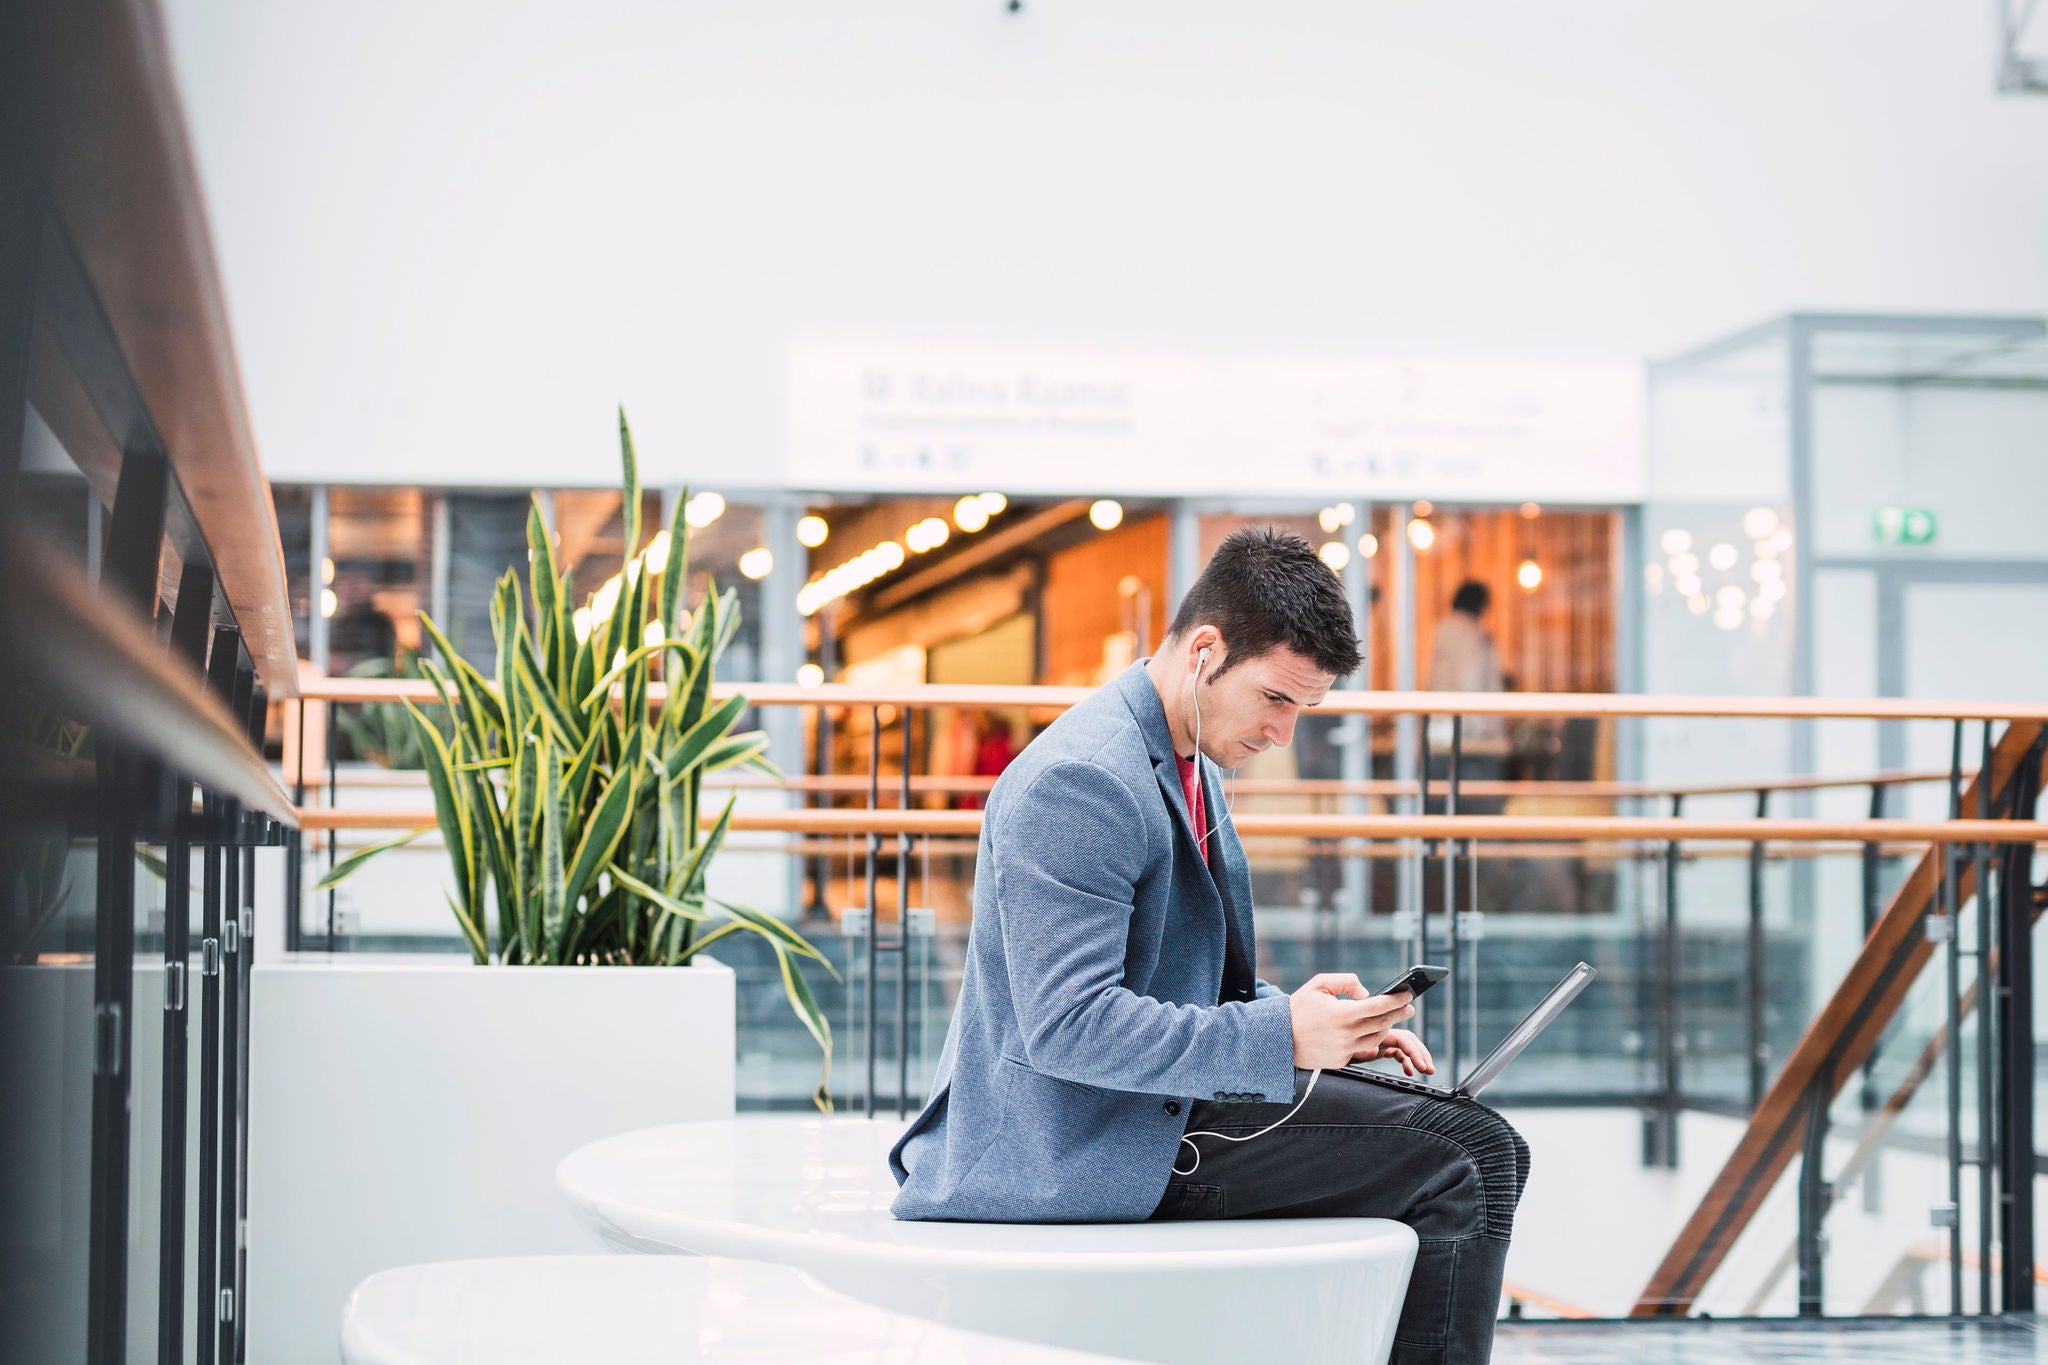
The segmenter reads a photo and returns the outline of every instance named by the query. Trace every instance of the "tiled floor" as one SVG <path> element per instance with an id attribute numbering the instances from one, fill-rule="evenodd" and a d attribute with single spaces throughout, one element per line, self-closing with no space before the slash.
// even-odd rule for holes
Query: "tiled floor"
<path id="1" fill-rule="evenodd" d="M 1784 1323 L 1689 1321 L 1682 1323 L 1502 1323 L 1496 1339 L 1493 1365 L 1719 1365 L 1723 1362 L 1767 1362 L 1773 1365 L 2001 1365 L 2011 1362 L 2048 1362 L 2048 1322 L 2033 1317 L 1999 1321 L 1956 1323 L 1916 1320 L 1879 1320 Z"/>

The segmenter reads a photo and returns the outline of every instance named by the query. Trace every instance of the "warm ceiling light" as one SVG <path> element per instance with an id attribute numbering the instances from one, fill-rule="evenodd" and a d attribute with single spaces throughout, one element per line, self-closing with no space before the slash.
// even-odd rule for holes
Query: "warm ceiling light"
<path id="1" fill-rule="evenodd" d="M 322 584 L 332 584 L 335 578 L 336 569 L 334 560 L 330 557 L 324 557 L 322 563 Z"/>
<path id="2" fill-rule="evenodd" d="M 726 511 L 726 500 L 716 492 L 707 491 L 694 495 L 685 504 L 685 523 L 695 529 L 701 529 L 715 522 Z"/>
<path id="3" fill-rule="evenodd" d="M 750 579 L 758 581 L 768 576 L 773 570 L 774 560 L 772 552 L 766 547 L 757 546 L 747 551 L 739 557 L 738 566 L 741 573 Z"/>
<path id="4" fill-rule="evenodd" d="M 1692 540 L 1690 533 L 1681 528 L 1673 528 L 1664 532 L 1660 540 L 1660 545 L 1666 556 L 1677 556 L 1685 553 L 1691 548 Z"/>
<path id="5" fill-rule="evenodd" d="M 335 615 L 338 608 L 338 600 L 335 591 L 330 588 L 323 588 L 321 594 L 321 617 L 326 618 L 331 618 Z"/>
<path id="6" fill-rule="evenodd" d="M 1743 517 L 1742 524 L 1745 535 L 1754 540 L 1767 539 L 1779 526 L 1779 515 L 1772 507 L 1760 505 L 1750 509 Z"/>
<path id="7" fill-rule="evenodd" d="M 1710 606 L 1709 599 L 1702 593 L 1695 591 L 1687 596 L 1687 606 L 1694 615 L 1706 614 Z"/>
<path id="8" fill-rule="evenodd" d="M 971 495 L 960 498 L 953 508 L 953 520 L 960 530 L 967 533 L 977 533 L 987 526 L 990 516 L 979 495 Z"/>
<path id="9" fill-rule="evenodd" d="M 1535 519 L 1541 515 L 1541 506 L 1535 502 L 1524 502 L 1520 508 L 1520 515 L 1526 519 Z"/>
<path id="10" fill-rule="evenodd" d="M 1102 499 L 1094 502 L 1089 509 L 1089 520 L 1099 530 L 1106 531 L 1114 529 L 1121 524 L 1125 511 L 1120 503 L 1112 499 Z"/>
<path id="11" fill-rule="evenodd" d="M 1653 594 L 1660 593 L 1663 587 L 1665 571 L 1663 565 L 1653 563 L 1645 566 L 1645 580 L 1648 591 Z"/>
<path id="12" fill-rule="evenodd" d="M 1008 505 L 1006 496 L 998 492 L 985 492 L 977 496 L 983 510 L 992 518 L 1003 513 Z"/>
<path id="13" fill-rule="evenodd" d="M 1543 577 L 1542 569 L 1534 558 L 1525 558 L 1517 568 L 1517 581 L 1524 590 L 1533 591 L 1541 584 Z"/>
<path id="14" fill-rule="evenodd" d="M 1699 557 L 1690 553 L 1681 553 L 1671 557 L 1669 564 L 1670 570 L 1675 576 L 1684 577 L 1697 574 L 1700 566 Z"/>
<path id="15" fill-rule="evenodd" d="M 1701 579 L 1695 574 L 1674 574 L 1673 583 L 1675 590 L 1682 596 L 1690 597 L 1701 593 L 1702 589 Z"/>
<path id="16" fill-rule="evenodd" d="M 643 646 L 654 646 L 660 643 L 665 638 L 661 622 L 657 620 L 651 620 L 646 623 L 643 633 Z"/>
<path id="17" fill-rule="evenodd" d="M 1320 559 L 1334 572 L 1341 572 L 1350 562 L 1350 549 L 1343 541 L 1331 540 L 1321 545 L 1318 552 Z"/>
<path id="18" fill-rule="evenodd" d="M 924 519 L 910 527 L 905 533 L 904 542 L 912 552 L 925 553 L 945 543 L 951 533 L 946 522 L 941 519 L 933 517 Z"/>
<path id="19" fill-rule="evenodd" d="M 1424 517 L 1416 517 L 1409 522 L 1407 530 L 1412 546 L 1419 552 L 1427 552 L 1434 543 L 1436 534 L 1432 524 Z"/>
<path id="20" fill-rule="evenodd" d="M 1133 597 L 1144 588 L 1144 581 L 1137 574 L 1128 574 L 1119 579 L 1118 590 L 1120 597 L 1127 599 Z"/>
<path id="21" fill-rule="evenodd" d="M 796 670 L 796 680 L 799 685 L 806 688 L 816 688 L 824 682 L 824 672 L 817 663 L 805 663 Z"/>
<path id="22" fill-rule="evenodd" d="M 1334 506 L 1325 506 L 1318 512 L 1318 522 L 1323 532 L 1327 535 L 1336 533 L 1342 526 L 1338 508 Z"/>
<path id="23" fill-rule="evenodd" d="M 1775 601 L 1771 598 L 1764 596 L 1759 596 L 1750 603 L 1749 610 L 1752 618 L 1760 621 L 1769 619 L 1775 611 Z"/>
<path id="24" fill-rule="evenodd" d="M 1726 606 L 1716 609 L 1713 620 L 1716 626 L 1725 631 L 1731 631 L 1740 627 L 1744 618 L 1744 613 L 1741 607 L 1730 608 Z"/>
<path id="25" fill-rule="evenodd" d="M 1708 555 L 1708 563 L 1717 570 L 1725 571 L 1733 567 L 1739 557 L 1734 545 L 1724 542 L 1713 546 Z"/>
<path id="26" fill-rule="evenodd" d="M 1751 575 L 1759 584 L 1780 578 L 1783 572 L 1782 565 L 1774 560 L 1759 560 L 1751 565 Z"/>
<path id="27" fill-rule="evenodd" d="M 796 536 L 800 544 L 807 548 L 816 548 L 823 545 L 829 536 L 829 526 L 822 517 L 815 515 L 805 515 L 798 520 L 796 527 Z"/>
<path id="28" fill-rule="evenodd" d="M 1775 554 L 1781 554 L 1791 546 L 1793 538 L 1791 532 L 1781 525 L 1777 530 L 1773 531 L 1766 542 L 1772 549 Z"/>
<path id="29" fill-rule="evenodd" d="M 1434 512 L 1433 503 L 1426 499 L 1419 499 L 1412 506 L 1412 516 L 1426 518 Z"/>
<path id="30" fill-rule="evenodd" d="M 1729 584 L 1718 589 L 1715 596 L 1717 604 L 1722 608 L 1740 610 L 1746 604 L 1747 596 L 1741 586 Z"/>
<path id="31" fill-rule="evenodd" d="M 1366 559 L 1371 559 L 1375 557 L 1379 549 L 1379 541 L 1377 536 L 1372 533 L 1368 532 L 1360 536 L 1357 543 L 1358 550 L 1361 556 Z"/>

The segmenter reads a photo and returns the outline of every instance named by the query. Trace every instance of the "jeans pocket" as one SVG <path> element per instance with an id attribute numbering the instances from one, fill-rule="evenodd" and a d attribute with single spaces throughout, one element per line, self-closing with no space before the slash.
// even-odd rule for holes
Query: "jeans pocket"
<path id="1" fill-rule="evenodd" d="M 1221 1186 L 1182 1183 L 1176 1182 L 1169 1185 L 1151 1218 L 1160 1221 L 1202 1221 L 1219 1220 L 1224 1217 L 1224 1195 Z"/>

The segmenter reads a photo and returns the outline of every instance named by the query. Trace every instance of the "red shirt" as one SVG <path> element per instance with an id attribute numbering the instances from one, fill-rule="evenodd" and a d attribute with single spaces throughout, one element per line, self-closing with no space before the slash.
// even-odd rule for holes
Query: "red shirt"
<path id="1" fill-rule="evenodd" d="M 1208 834 L 1202 784 L 1198 778 L 1199 767 L 1197 761 L 1176 756 L 1180 779 L 1197 842 L 1206 865 L 1209 860 Z"/>

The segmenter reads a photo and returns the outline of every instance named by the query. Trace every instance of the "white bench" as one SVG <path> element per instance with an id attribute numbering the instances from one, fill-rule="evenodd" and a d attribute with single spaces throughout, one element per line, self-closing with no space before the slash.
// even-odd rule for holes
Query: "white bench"
<path id="1" fill-rule="evenodd" d="M 340 1336 L 343 1365 L 687 1365 L 691 1362 L 892 1365 L 1109 1365 L 1101 1358 L 987 1337 L 903 1317 L 832 1292 L 785 1268 L 712 1258 L 640 1258 L 588 1255 L 461 1260 L 397 1268 L 374 1275 L 357 1287 L 344 1312 Z"/>
<path id="2" fill-rule="evenodd" d="M 1413 1231 L 1395 1222 L 1366 1219 L 1259 1220 L 1163 1224 L 989 1224 L 900 1222 L 887 1211 L 896 1188 L 885 1158 L 900 1125 L 856 1119 L 760 1117 L 676 1125 L 605 1139 L 568 1155 L 557 1169 L 557 1182 L 605 1244 L 622 1251 L 694 1253 L 768 1261 L 801 1269 L 826 1286 L 894 1311 L 998 1336 L 1175 1365 L 1253 1360 L 1337 1359 L 1383 1365 L 1417 1249 Z"/>

